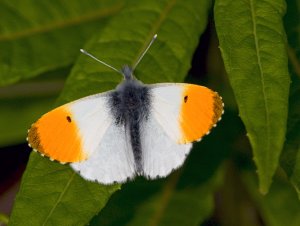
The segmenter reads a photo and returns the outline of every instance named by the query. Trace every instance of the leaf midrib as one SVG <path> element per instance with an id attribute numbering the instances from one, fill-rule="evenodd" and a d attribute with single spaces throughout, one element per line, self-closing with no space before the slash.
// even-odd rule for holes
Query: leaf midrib
<path id="1" fill-rule="evenodd" d="M 133 58 L 132 65 L 139 59 L 139 58 L 155 34 L 157 33 L 158 29 L 161 25 L 165 19 L 167 14 L 168 14 L 173 7 L 177 1 L 178 0 L 170 0 L 166 6 L 161 13 L 159 17 L 155 23 L 154 22 L 152 28 L 150 31 L 147 39 L 144 43 L 144 44 L 140 49 L 138 53 L 134 59 Z"/>
<path id="2" fill-rule="evenodd" d="M 164 206 L 163 204 L 160 209 L 155 215 L 153 223 L 155 226 L 160 219 L 170 199 L 172 193 L 176 185 L 179 178 L 179 174 L 175 175 L 174 176 L 174 177 L 170 179 L 168 183 L 166 184 L 164 194 L 162 198 L 164 202 Z M 156 22 L 153 26 L 150 32 L 149 31 L 148 39 L 151 40 L 151 39 L 161 25 L 165 19 L 168 13 L 173 7 L 177 1 L 178 0 L 171 0 L 166 6 L 160 15 L 160 16 Z M 43 226 L 47 223 L 57 206 L 62 199 L 65 193 L 69 187 L 75 175 L 74 171 L 71 177 L 68 181 L 65 187 L 58 198 L 54 205 L 47 216 L 43 224 Z M 144 42 L 144 44 L 137 55 L 136 60 L 138 59 L 138 58 L 142 53 L 146 47 L 148 43 L 149 42 Z M 1 42 L 1 38 L 0 36 L 0 40 Z M 72 25 L 74 24 L 73 22 Z"/>
<path id="3" fill-rule="evenodd" d="M 30 36 L 49 32 L 53 30 L 60 29 L 73 26 L 91 21 L 95 21 L 101 18 L 115 13 L 120 10 L 123 6 L 123 3 L 119 3 L 115 5 L 114 6 L 94 11 L 91 12 L 77 17 L 71 18 L 69 20 L 65 20 L 47 24 L 41 24 L 40 27 L 26 29 L 19 32 L 12 33 L 5 35 L 0 35 L 0 41 L 9 41 L 27 37 Z"/>
<path id="4" fill-rule="evenodd" d="M 269 129 L 270 123 L 269 114 L 269 110 L 266 97 L 265 85 L 264 78 L 264 74 L 262 65 L 261 61 L 260 50 L 258 40 L 258 38 L 256 26 L 256 17 L 254 7 L 254 0 L 250 0 L 251 13 L 253 28 L 253 32 L 255 43 L 255 47 L 257 59 L 258 66 L 259 66 L 261 82 L 263 95 L 263 99 L 265 110 L 265 114 L 267 130 L 267 146 L 266 150 L 269 150 L 270 146 L 270 127 Z M 269 162 L 269 156 L 267 153 L 267 162 Z"/>

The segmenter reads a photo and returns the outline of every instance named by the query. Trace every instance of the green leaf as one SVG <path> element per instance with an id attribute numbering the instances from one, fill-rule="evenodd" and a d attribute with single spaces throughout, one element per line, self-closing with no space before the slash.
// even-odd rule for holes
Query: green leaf
<path id="1" fill-rule="evenodd" d="M 131 0 L 126 6 L 122 12 L 111 20 L 104 29 L 93 37 L 89 42 L 86 49 L 104 61 L 118 68 L 125 64 L 133 64 L 149 42 L 155 33 L 159 33 L 158 39 L 135 71 L 136 76 L 146 82 L 169 81 L 182 81 L 189 68 L 193 52 L 198 43 L 199 37 L 206 24 L 207 17 L 210 1 L 204 1 L 200 4 L 197 0 L 183 1 L 166 0 L 162 1 L 147 1 L 139 2 Z M 90 220 L 92 216 L 101 210 L 112 193 L 117 190 L 119 186 L 104 186 L 83 180 L 67 166 L 63 166 L 33 154 L 30 159 L 26 172 L 22 181 L 21 188 L 16 200 L 9 225 L 84 225 Z M 64 90 L 58 103 L 63 103 L 84 96 L 113 88 L 123 77 L 100 64 L 85 56 L 81 56 L 75 65 L 68 79 Z"/>
<path id="2" fill-rule="evenodd" d="M 154 35 L 158 33 L 158 38 L 135 70 L 135 76 L 139 79 L 146 83 L 183 81 L 190 66 L 193 52 L 198 43 L 200 32 L 202 32 L 207 22 L 207 12 L 210 1 L 205 1 L 195 8 L 193 0 L 185 1 L 166 0 L 158 2 L 146 1 L 139 4 L 135 2 L 129 1 L 125 10 L 104 29 L 99 36 L 95 36 L 91 42 L 87 44 L 85 49 L 89 52 L 105 62 L 120 70 L 124 64 L 133 65 L 144 50 Z M 73 99 L 114 88 L 123 78 L 121 75 L 83 55 L 79 59 L 80 63 L 76 64 L 67 82 L 60 102 L 69 101 Z"/>
<path id="3" fill-rule="evenodd" d="M 283 145 L 285 139 L 287 115 L 288 97 L 290 81 L 288 72 L 285 33 L 282 24 L 282 18 L 285 12 L 285 4 L 283 0 L 250 0 L 244 1 L 222 0 L 217 0 L 214 8 L 217 33 L 220 43 L 220 47 L 226 70 L 237 101 L 240 116 L 246 126 L 247 134 L 252 146 L 255 161 L 258 171 L 260 192 L 267 193 L 275 171 L 278 165 L 278 161 Z"/>
<path id="4" fill-rule="evenodd" d="M 37 79 L 36 79 L 22 83 L 12 85 L 5 87 L 0 87 L 0 135 L 0 146 L 5 146 L 25 142 L 27 131 L 30 126 L 40 115 L 45 113 L 51 109 L 55 100 L 62 89 L 63 84 L 64 75 L 70 71 L 66 68 L 49 72 L 44 74 Z"/>
<path id="5" fill-rule="evenodd" d="M 0 24 L 0 86 L 14 83 L 18 81 L 30 78 L 46 71 L 69 65 L 75 60 L 78 51 L 90 36 L 94 34 L 96 29 L 98 32 L 105 23 L 104 18 L 117 12 L 121 9 L 123 0 L 116 0 L 68 1 L 56 0 L 51 2 L 27 0 L 21 1 L 14 0 L 10 1 L 0 1 L 0 13 L 1 17 Z"/>
<path id="6" fill-rule="evenodd" d="M 223 167 L 220 166 L 225 159 L 232 154 L 233 142 L 236 149 L 240 151 L 241 141 L 236 142 L 236 137 L 240 137 L 244 132 L 244 128 L 236 113 L 226 109 L 221 121 L 209 136 L 205 137 L 200 143 L 195 143 L 192 151 L 182 168 L 165 179 L 161 180 L 148 181 L 139 178 L 133 182 L 122 185 L 122 192 L 115 193 L 100 214 L 91 221 L 90 226 L 96 226 L 141 225 L 202 225 L 201 223 L 210 217 L 214 209 L 220 206 L 214 207 L 214 199 L 216 190 L 220 185 L 223 174 Z M 199 83 L 194 77 L 185 82 L 190 82 Z M 216 75 L 215 80 L 220 79 L 221 75 Z M 247 165 L 244 160 L 239 164 Z M 219 168 L 220 172 L 216 172 Z"/>
<path id="7" fill-rule="evenodd" d="M 161 189 L 161 192 L 153 195 L 143 203 L 139 207 L 136 212 L 136 216 L 127 224 L 128 226 L 149 225 L 172 225 L 176 226 L 189 225 L 198 225 L 208 218 L 212 213 L 214 205 L 214 193 L 218 184 L 218 177 L 213 177 L 210 181 L 206 181 L 202 184 L 199 182 L 198 186 L 189 187 L 187 186 L 176 188 L 180 174 L 178 173 L 172 175 L 164 184 Z"/>
<path id="8" fill-rule="evenodd" d="M 89 219 L 99 211 L 106 203 L 111 194 L 115 191 L 119 189 L 119 185 L 105 186 L 100 186 L 95 183 L 89 183 L 84 180 L 72 170 L 68 167 L 41 157 L 36 153 L 32 153 L 26 171 L 23 176 L 22 182 L 12 214 L 9 223 L 10 226 L 19 225 L 79 225 L 84 225 L 88 223 Z"/>
<path id="9" fill-rule="evenodd" d="M 199 225 L 212 214 L 214 207 L 214 198 L 216 189 L 219 187 L 223 176 L 223 167 L 219 167 L 232 150 L 232 143 L 241 131 L 241 123 L 236 123 L 238 119 L 235 114 L 227 111 L 219 125 L 214 129 L 210 135 L 206 137 L 200 142 L 195 144 L 193 150 L 184 164 L 183 168 L 175 172 L 170 176 L 163 180 L 147 181 L 144 179 L 139 179 L 133 183 L 129 183 L 122 186 L 122 191 L 114 195 L 98 217 L 97 215 L 91 222 L 91 226 L 112 226 L 125 225 L 129 226 L 140 225 L 150 226 L 155 225 L 190 225 Z M 228 131 L 229 126 L 233 129 Z"/>
<path id="10" fill-rule="evenodd" d="M 1 123 L 0 132 L 0 146 L 6 146 L 19 143 L 25 142 L 25 138 L 27 134 L 27 131 L 34 120 L 42 114 L 50 110 L 56 98 L 52 96 L 51 97 L 33 98 L 28 98 L 6 99 L 3 100 L 0 98 L 1 103 L 0 108 L 0 125 Z"/>
<path id="11" fill-rule="evenodd" d="M 182 185 L 182 180 L 186 176 L 191 177 L 192 171 L 186 172 L 184 176 L 182 174 L 182 169 L 174 173 L 165 180 L 147 181 L 140 179 L 133 183 L 126 185 L 119 196 L 113 198 L 112 203 L 103 213 L 92 221 L 91 226 L 102 225 L 111 225 L 109 226 L 126 225 L 130 226 L 139 225 L 172 225 L 176 226 L 187 225 L 198 225 L 211 215 L 214 205 L 214 193 L 220 182 L 220 175 L 216 174 L 211 178 L 201 178 L 204 180 L 193 181 L 194 184 L 186 184 Z M 205 174 L 205 170 L 198 173 Z M 195 152 L 200 150 L 195 149 Z"/>
<path id="12" fill-rule="evenodd" d="M 291 182 L 294 186 L 298 194 L 300 200 L 300 97 L 300 32 L 299 28 L 300 24 L 299 17 L 300 10 L 300 6 L 299 1 L 292 0 L 288 0 L 287 3 L 288 3 L 287 14 L 285 18 L 285 25 L 287 33 L 289 43 L 288 54 L 289 52 L 290 69 L 292 82 L 290 91 L 288 124 L 287 131 L 287 135 L 285 144 L 281 158 L 281 164 L 285 171 L 289 177 Z"/>
<path id="13" fill-rule="evenodd" d="M 300 225 L 300 217 L 299 213 L 300 211 L 300 207 L 296 192 L 293 189 L 286 180 L 281 177 L 277 176 L 274 177 L 274 181 L 268 194 L 264 196 L 258 193 L 255 188 L 256 185 L 254 175 L 248 172 L 243 172 L 242 177 L 244 182 L 247 186 L 249 192 L 253 198 L 256 202 L 264 225 L 273 226 L 281 226 L 283 225 L 296 226 Z"/>

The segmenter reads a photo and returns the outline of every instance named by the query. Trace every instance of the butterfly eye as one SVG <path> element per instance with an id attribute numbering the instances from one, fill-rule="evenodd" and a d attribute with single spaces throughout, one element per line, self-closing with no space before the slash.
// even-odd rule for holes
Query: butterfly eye
<path id="1" fill-rule="evenodd" d="M 70 116 L 67 116 L 66 118 L 68 122 L 71 122 L 72 121 Z"/>
<path id="2" fill-rule="evenodd" d="M 188 99 L 188 96 L 185 96 L 184 99 L 185 104 L 186 103 Z"/>

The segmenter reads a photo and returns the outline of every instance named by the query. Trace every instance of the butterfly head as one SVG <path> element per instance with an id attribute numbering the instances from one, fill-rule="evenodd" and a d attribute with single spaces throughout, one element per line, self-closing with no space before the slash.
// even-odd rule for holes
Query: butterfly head
<path id="1" fill-rule="evenodd" d="M 121 72 L 123 75 L 126 81 L 127 80 L 132 80 L 134 78 L 133 74 L 133 70 L 130 66 L 126 65 L 124 65 L 121 70 Z"/>

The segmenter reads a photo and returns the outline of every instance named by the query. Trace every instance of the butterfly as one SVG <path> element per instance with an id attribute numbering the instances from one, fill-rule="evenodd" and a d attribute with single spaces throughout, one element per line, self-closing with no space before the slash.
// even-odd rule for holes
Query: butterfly
<path id="1" fill-rule="evenodd" d="M 224 105 L 220 96 L 215 92 L 203 86 L 183 83 L 163 83 L 147 85 L 136 79 L 133 75 L 133 71 L 157 36 L 156 34 L 133 68 L 125 66 L 120 71 L 100 60 L 84 50 L 80 51 L 123 75 L 124 79 L 114 90 L 85 97 L 58 107 L 45 114 L 34 123 L 28 131 L 27 139 L 30 147 L 34 150 L 40 152 L 42 156 L 46 156 L 61 163 L 69 163 L 72 168 L 85 179 L 104 184 L 122 183 L 132 179 L 137 175 L 144 176 L 149 179 L 164 177 L 182 165 L 192 147 L 193 142 L 198 141 L 212 129 L 221 118 Z"/>

